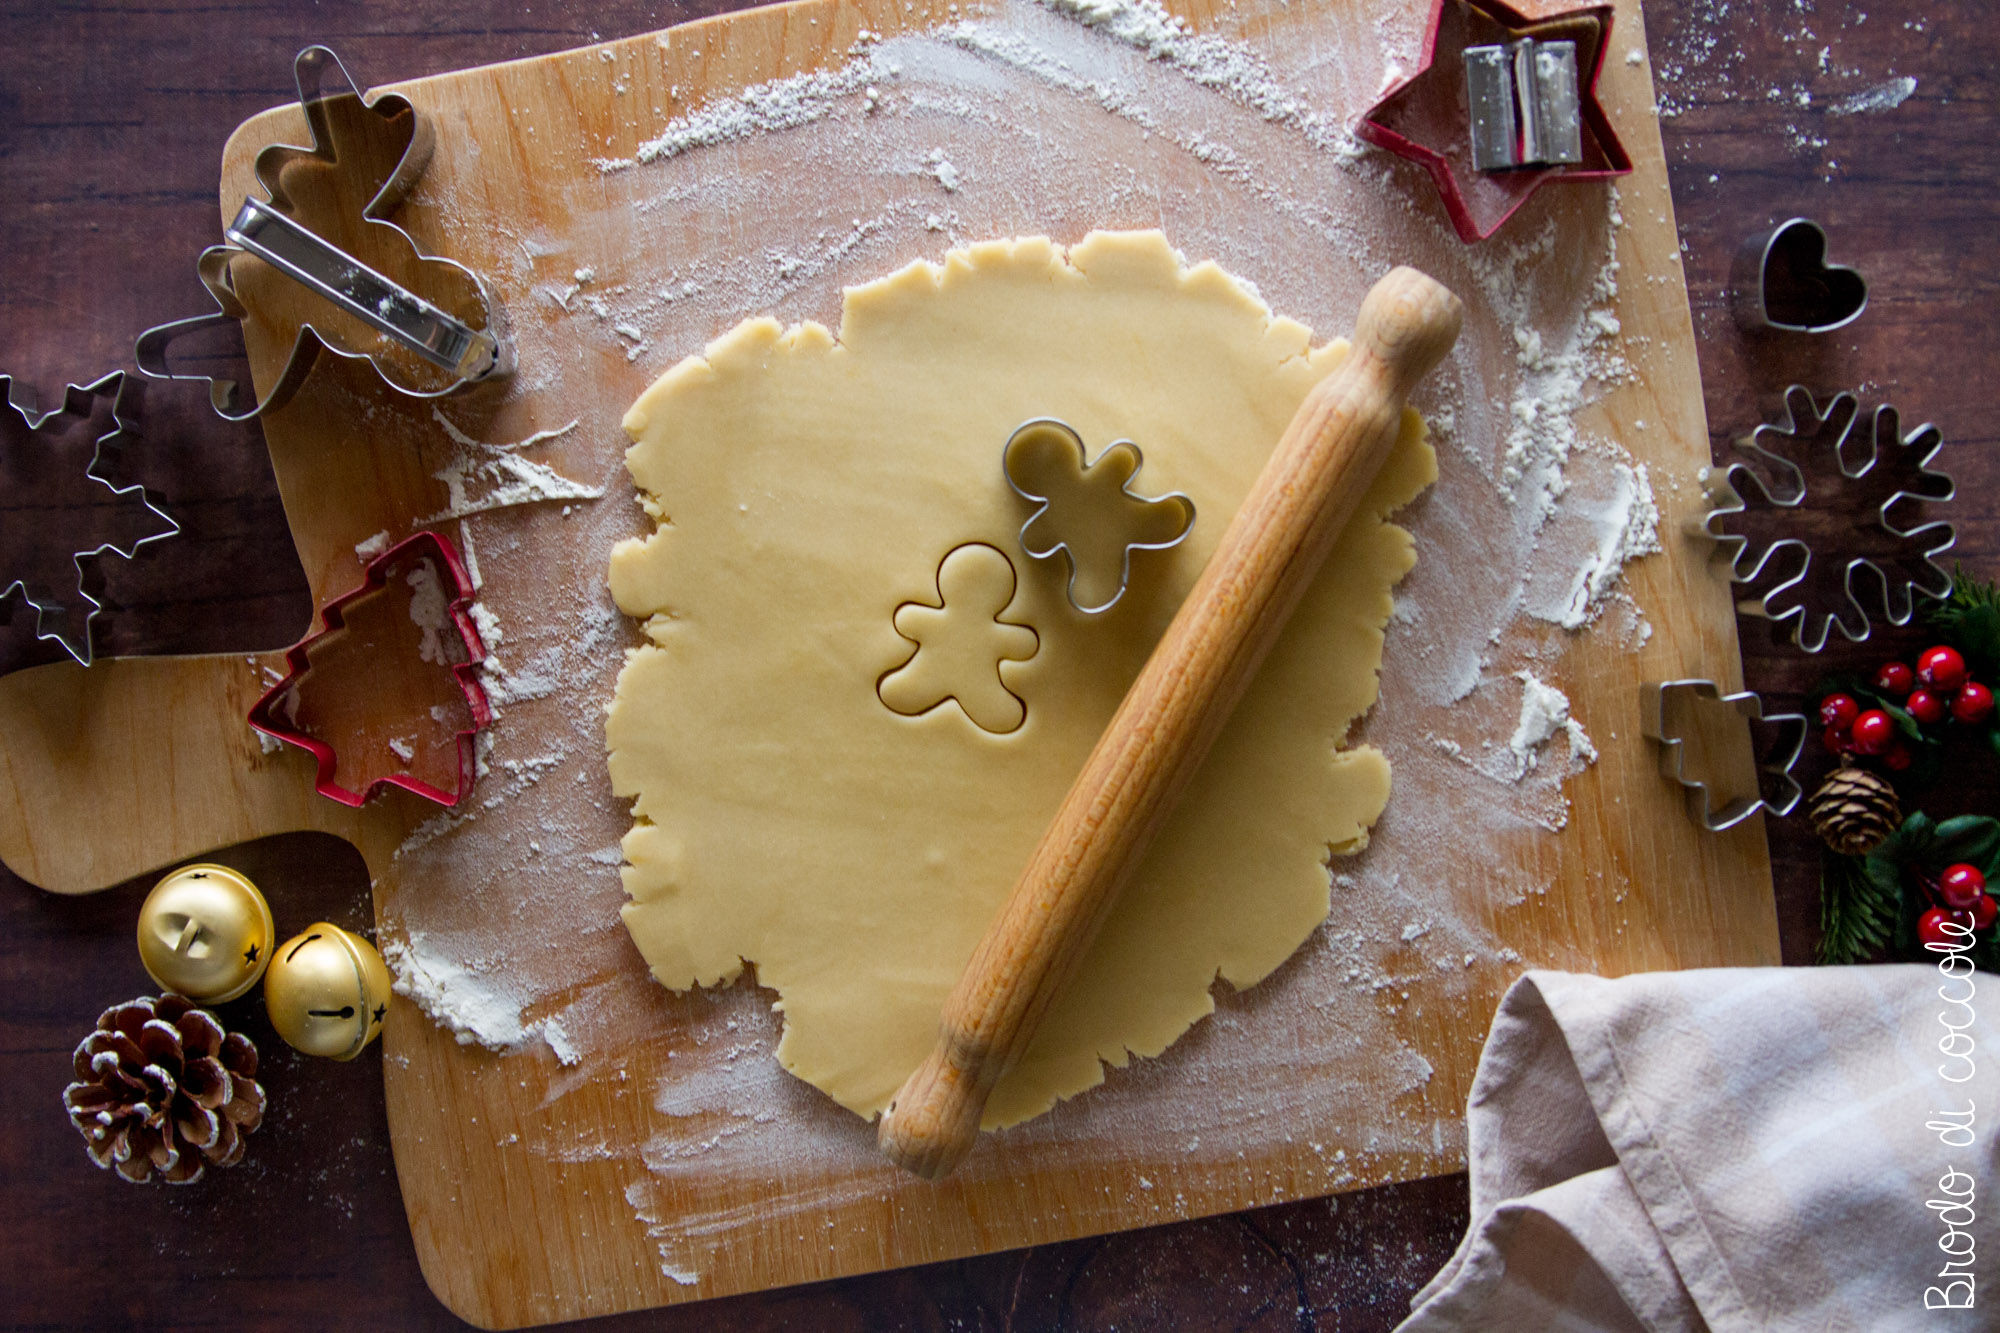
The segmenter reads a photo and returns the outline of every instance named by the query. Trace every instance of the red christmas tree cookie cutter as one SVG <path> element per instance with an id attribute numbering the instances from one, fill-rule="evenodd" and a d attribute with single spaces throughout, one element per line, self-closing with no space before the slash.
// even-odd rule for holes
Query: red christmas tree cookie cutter
<path id="1" fill-rule="evenodd" d="M 1362 140 L 1421 165 L 1432 176 L 1458 236 L 1468 244 L 1491 236 L 1543 183 L 1604 180 L 1630 173 L 1632 165 L 1597 97 L 1597 86 L 1611 34 L 1612 6 L 1601 3 L 1532 19 L 1498 0 L 1439 0 L 1432 14 L 1418 71 L 1395 85 L 1363 117 L 1355 131 Z M 1480 173 L 1472 168 L 1468 105 L 1463 54 L 1466 47 L 1527 39 L 1576 41 L 1583 161 L 1579 163 Z"/>
<path id="2" fill-rule="evenodd" d="M 474 736 L 492 720 L 492 710 L 477 673 L 487 651 L 468 613 L 476 591 L 456 547 L 438 532 L 423 529 L 369 560 L 362 584 L 327 603 L 321 612 L 322 628 L 286 651 L 287 674 L 252 706 L 247 719 L 258 732 L 310 752 L 316 760 L 315 791 L 346 806 L 359 807 L 384 786 L 394 786 L 445 806 L 455 806 L 472 787 L 475 769 Z M 448 667 L 469 721 L 449 733 L 456 753 L 456 782 L 450 790 L 413 772 L 386 771 L 350 787 L 337 782 L 338 757 L 328 731 L 346 732 L 357 746 L 367 740 L 371 750 L 385 745 L 406 765 L 416 758 L 416 746 L 396 734 L 413 725 L 415 738 L 449 725 L 438 706 L 410 708 L 409 696 L 437 665 Z M 408 573 L 412 596 L 402 620 L 366 613 L 367 630 L 355 623 L 363 602 L 384 596 L 395 573 Z M 357 681 L 338 671 L 323 692 L 331 703 L 316 709 L 308 681 L 327 671 L 335 654 L 361 658 L 368 670 L 368 679 Z M 366 634 L 392 627 L 415 629 L 416 655 L 397 645 L 367 639 Z M 444 605 L 425 607 L 421 601 L 426 585 L 413 571 L 429 565 Z M 434 623 L 427 624 L 419 611 L 433 612 Z M 338 718 L 338 726 L 311 725 Z"/>

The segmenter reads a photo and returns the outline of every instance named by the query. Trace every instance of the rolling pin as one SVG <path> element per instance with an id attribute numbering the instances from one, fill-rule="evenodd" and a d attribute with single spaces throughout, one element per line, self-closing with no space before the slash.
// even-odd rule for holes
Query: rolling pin
<path id="1" fill-rule="evenodd" d="M 1463 306 L 1447 288 L 1414 269 L 1398 266 L 1377 282 L 1362 302 L 1350 353 L 1305 398 L 1197 581 L 1095 746 L 1000 912 L 990 924 L 944 1006 L 936 1046 L 900 1088 L 881 1118 L 877 1141 L 891 1160 L 925 1178 L 945 1176 L 972 1149 L 990 1091 L 1026 1048 L 1044 1014 L 1085 953 L 1147 845 L 1205 756 L 1294 608 L 1393 448 L 1409 391 L 1452 347 L 1460 330 Z"/>

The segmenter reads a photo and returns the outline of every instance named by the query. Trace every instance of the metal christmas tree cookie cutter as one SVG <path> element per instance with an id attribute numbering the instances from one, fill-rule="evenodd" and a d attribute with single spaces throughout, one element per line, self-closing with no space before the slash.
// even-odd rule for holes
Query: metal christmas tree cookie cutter
<path id="1" fill-rule="evenodd" d="M 165 529 L 134 538 L 124 546 L 114 538 L 70 552 L 70 563 L 75 572 L 74 595 L 82 609 L 81 623 L 65 627 L 69 604 L 30 584 L 11 558 L 0 572 L 0 601 L 19 590 L 24 602 L 36 612 L 36 639 L 56 641 L 80 666 L 91 666 L 94 655 L 92 626 L 103 605 L 85 589 L 84 561 L 107 552 L 132 560 L 143 547 L 179 534 L 180 525 L 154 502 L 142 485 L 116 486 L 101 473 L 107 451 L 139 437 L 137 420 L 143 400 L 143 385 L 122 371 L 116 371 L 86 385 L 67 385 L 61 405 L 38 413 L 26 391 L 17 394 L 11 376 L 0 375 L 0 511 L 6 538 L 36 545 L 49 536 L 47 522 L 32 522 L 22 516 L 35 510 L 33 493 L 12 471 L 15 460 L 30 468 L 38 462 L 35 435 L 51 422 L 69 417 L 91 421 L 96 403 L 106 403 L 107 428 L 93 440 L 91 459 L 82 476 L 120 499 L 132 498 Z M 0 551 L 21 549 L 0 543 Z"/>
<path id="2" fill-rule="evenodd" d="M 1641 684 L 1639 698 L 1642 734 L 1660 746 L 1659 760 L 1662 773 L 1683 787 L 1690 815 L 1709 832 L 1723 832 L 1766 810 L 1778 818 L 1791 814 L 1803 797 L 1803 790 L 1792 774 L 1802 752 L 1808 732 L 1807 718 L 1797 713 L 1765 713 L 1761 697 L 1751 690 L 1725 694 L 1713 680 L 1690 678 Z M 1730 708 L 1748 723 L 1768 724 L 1778 729 L 1778 739 L 1765 753 L 1755 756 L 1759 795 L 1735 798 L 1716 810 L 1711 786 L 1705 779 L 1688 777 L 1685 739 L 1669 734 L 1665 722 L 1669 692 L 1686 693 L 1697 699 Z"/>
<path id="3" fill-rule="evenodd" d="M 388 218 L 410 193 L 436 146 L 432 121 L 399 93 L 366 98 L 329 47 L 314 45 L 301 50 L 295 61 L 295 89 L 313 141 L 309 147 L 269 144 L 256 157 L 255 174 L 269 201 L 249 197 L 225 231 L 225 244 L 205 250 L 196 265 L 203 284 L 218 305 L 215 312 L 148 328 L 137 340 L 134 355 L 141 372 L 154 378 L 207 381 L 214 410 L 225 419 L 242 422 L 284 405 L 304 382 L 322 350 L 349 360 L 366 360 L 388 386 L 414 399 L 436 399 L 512 373 L 513 355 L 501 306 L 479 274 L 449 258 L 424 252 L 411 235 Z M 294 206 L 280 179 L 283 165 L 303 155 L 341 167 L 330 107 L 348 99 L 388 120 L 409 112 L 409 140 L 396 165 L 361 213 L 368 224 L 387 227 L 407 244 L 418 263 L 447 265 L 470 279 L 485 314 L 482 328 L 466 323 L 320 236 L 290 216 Z M 243 411 L 235 381 L 173 371 L 167 360 L 170 345 L 185 335 L 248 317 L 230 270 L 233 259 L 250 254 L 452 378 L 435 390 L 402 382 L 378 357 L 309 322 L 300 323 L 283 370 L 263 398 Z M 329 68 L 338 86 L 327 88 Z"/>
<path id="4" fill-rule="evenodd" d="M 1095 615 L 1108 611 L 1123 597 L 1131 582 L 1131 553 L 1140 550 L 1168 550 L 1181 544 L 1191 532 L 1197 514 L 1192 500 L 1180 491 L 1154 497 L 1142 496 L 1131 487 L 1145 460 L 1140 448 L 1129 439 L 1117 439 L 1091 460 L 1080 434 L 1064 420 L 1044 416 L 1024 422 L 1010 436 L 1002 451 L 1002 473 L 1010 489 L 1035 507 L 1018 531 L 1017 540 L 1024 554 L 1035 560 L 1050 560 L 1060 553 L 1067 557 L 1070 572 L 1065 584 L 1065 597 L 1080 614 Z M 1136 540 L 1123 542 L 1116 588 L 1107 599 L 1088 605 L 1078 597 L 1079 560 L 1067 534 L 1045 541 L 1034 531 L 1052 519 L 1052 496 L 1040 492 L 1035 483 L 1023 477 L 1020 451 L 1035 439 L 1052 437 L 1062 440 L 1075 456 L 1079 476 L 1108 465 L 1114 476 L 1123 471 L 1119 492 L 1139 505 L 1177 510 L 1180 516 L 1173 535 L 1156 540 Z"/>
<path id="5" fill-rule="evenodd" d="M 457 805 L 473 785 L 476 765 L 473 737 L 491 722 L 494 713 L 478 676 L 487 651 L 468 613 L 477 592 L 456 547 L 440 533 L 422 529 L 369 560 L 362 584 L 328 602 L 321 612 L 321 628 L 286 651 L 287 673 L 250 708 L 247 720 L 258 733 L 311 752 L 316 762 L 314 785 L 319 794 L 349 807 L 361 807 L 380 787 L 393 786 L 448 807 Z M 347 628 L 346 608 L 359 601 L 385 589 L 391 572 L 415 558 L 428 559 L 448 583 L 443 611 L 464 655 L 448 664 L 469 712 L 471 725 L 455 732 L 459 776 L 454 789 L 448 791 L 408 774 L 394 773 L 373 777 L 358 790 L 339 782 L 336 745 L 296 724 L 297 688 L 313 669 L 312 648 Z"/>
<path id="6" fill-rule="evenodd" d="M 1774 495 L 1756 470 L 1733 462 L 1709 480 L 1711 508 L 1691 522 L 1691 532 L 1716 543 L 1729 561 L 1729 581 L 1739 586 L 1759 583 L 1779 558 L 1798 558 L 1799 568 L 1745 608 L 1779 626 L 1792 619 L 1794 643 L 1805 653 L 1821 652 L 1835 627 L 1851 642 L 1864 642 L 1872 632 L 1872 618 L 1855 590 L 1863 577 L 1880 583 L 1883 615 L 1893 626 L 1909 623 L 1920 595 L 1935 600 L 1950 596 L 1952 577 L 1935 561 L 1955 545 L 1955 531 L 1944 521 L 1900 527 L 1890 519 L 1890 510 L 1906 500 L 1939 503 L 1955 498 L 1952 478 L 1930 466 L 1943 446 L 1941 431 L 1927 423 L 1903 436 L 1897 409 L 1885 403 L 1866 416 L 1871 452 L 1866 462 L 1850 467 L 1844 448 L 1863 420 L 1854 393 L 1839 392 L 1822 407 L 1807 388 L 1795 384 L 1786 390 L 1784 422 L 1763 424 L 1735 442 L 1739 450 L 1764 461 L 1789 479 L 1796 494 L 1787 499 Z M 1770 543 L 1745 571 L 1750 537 L 1721 529 L 1733 517 L 1747 512 L 1751 495 L 1775 510 L 1800 511 L 1809 497 L 1806 475 L 1797 462 L 1766 446 L 1766 439 L 1802 438 L 1831 433 L 1835 462 L 1846 481 L 1859 481 L 1885 463 L 1885 440 L 1901 449 L 1921 450 L 1914 475 L 1931 483 L 1926 491 L 1897 486 L 1875 506 L 1875 524 L 1891 537 L 1929 544 L 1913 562 L 1918 578 L 1898 578 L 1874 558 L 1859 555 L 1842 561 L 1842 580 L 1846 604 L 1831 611 L 1785 602 L 1810 578 L 1814 561 L 1827 558 L 1802 538 L 1786 537 Z"/>

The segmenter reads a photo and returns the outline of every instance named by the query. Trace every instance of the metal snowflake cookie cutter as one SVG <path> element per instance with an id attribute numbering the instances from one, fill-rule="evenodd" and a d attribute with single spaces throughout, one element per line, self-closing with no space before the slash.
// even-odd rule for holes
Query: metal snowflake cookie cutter
<path id="1" fill-rule="evenodd" d="M 1767 466 L 1784 483 L 1776 488 L 1753 468 L 1736 462 L 1710 481 L 1712 507 L 1697 521 L 1694 531 L 1716 542 L 1729 558 L 1731 581 L 1740 586 L 1776 581 L 1743 609 L 1783 626 L 1789 620 L 1794 643 L 1807 654 L 1821 652 L 1835 627 L 1851 642 L 1865 641 L 1872 631 L 1870 612 L 1860 593 L 1865 587 L 1889 624 L 1903 625 L 1913 617 L 1918 595 L 1936 600 L 1949 596 L 1953 580 L 1935 559 L 1953 547 L 1956 535 L 1946 522 L 1899 526 L 1890 513 L 1898 504 L 1949 501 L 1956 492 L 1950 477 L 1929 466 L 1943 445 L 1941 431 L 1928 423 L 1903 436 L 1897 409 L 1885 403 L 1866 417 L 1866 456 L 1850 462 L 1850 453 L 1862 434 L 1857 401 L 1853 393 L 1838 393 L 1822 408 L 1810 391 L 1796 384 L 1786 391 L 1784 423 L 1760 425 L 1736 447 Z M 1830 457 L 1836 488 L 1859 486 L 1875 511 L 1875 525 L 1849 529 L 1848 550 L 1861 545 L 1866 553 L 1831 559 L 1802 537 L 1784 535 L 1751 552 L 1752 535 L 1730 530 L 1752 508 L 1804 517 L 1810 493 L 1807 464 L 1823 467 Z"/>
<path id="2" fill-rule="evenodd" d="M 1803 789 L 1792 775 L 1808 735 L 1806 716 L 1794 713 L 1765 713 L 1761 697 L 1752 691 L 1724 694 L 1713 680 L 1692 678 L 1642 684 L 1640 688 L 1641 732 L 1660 746 L 1660 771 L 1683 787 L 1690 815 L 1710 832 L 1724 832 L 1764 810 L 1779 818 L 1791 813 L 1803 797 Z M 1667 733 L 1667 700 L 1670 692 L 1685 692 L 1698 701 L 1733 710 L 1748 724 L 1764 724 L 1777 728 L 1778 738 L 1764 753 L 1755 756 L 1759 795 L 1738 797 L 1715 810 L 1711 787 L 1707 779 L 1688 776 L 1685 738 Z"/>
<path id="3" fill-rule="evenodd" d="M 108 552 L 130 560 L 143 547 L 180 533 L 179 525 L 150 498 L 142 485 L 116 486 L 102 474 L 106 452 L 139 437 L 137 422 L 143 399 L 143 384 L 117 370 L 87 385 L 67 385 L 61 406 L 37 413 L 24 386 L 19 392 L 10 376 L 0 374 L 0 557 L 7 561 L 0 569 L 0 600 L 18 592 L 36 614 L 36 638 L 58 642 L 74 661 L 87 668 L 93 661 L 92 625 L 103 606 L 85 590 L 85 561 Z M 46 437 L 52 423 L 81 422 L 84 429 L 96 430 L 90 460 L 79 476 L 55 479 L 74 487 L 101 486 L 113 497 L 135 502 L 150 518 L 143 532 L 133 529 L 123 543 L 116 532 L 67 554 L 75 578 L 62 577 L 65 588 L 23 571 L 35 549 L 55 535 L 60 543 L 75 539 L 79 504 L 52 493 L 42 469 L 62 461 L 52 458 Z"/>
<path id="4" fill-rule="evenodd" d="M 247 714 L 251 727 L 266 736 L 306 750 L 316 758 L 315 791 L 348 807 L 360 807 L 383 786 L 394 786 L 444 806 L 456 806 L 473 786 L 476 766 L 474 736 L 493 721 L 493 709 L 478 676 L 487 651 L 469 613 L 477 592 L 460 554 L 448 538 L 433 530 L 420 530 L 369 560 L 362 584 L 328 602 L 321 612 L 322 627 L 286 651 L 287 674 L 258 699 Z M 440 640 L 437 660 L 447 663 L 466 705 L 472 724 L 453 733 L 459 767 L 456 786 L 448 791 L 409 774 L 389 773 L 371 778 L 357 790 L 337 781 L 338 757 L 335 745 L 324 737 L 312 734 L 297 722 L 300 683 L 314 668 L 313 649 L 348 628 L 348 610 L 354 603 L 383 591 L 392 572 L 416 560 L 427 558 L 449 584 L 441 610 L 464 653 L 460 660 L 448 661 L 448 647 Z"/>
<path id="5" fill-rule="evenodd" d="M 1197 514 L 1192 500 L 1180 491 L 1149 498 L 1130 489 L 1145 460 L 1137 444 L 1124 438 L 1113 442 L 1091 461 L 1079 433 L 1062 419 L 1047 417 L 1028 420 L 1012 433 L 1002 451 L 1002 472 L 1011 490 L 1035 507 L 1017 533 L 1022 551 L 1034 560 L 1053 559 L 1059 552 L 1067 557 L 1070 572 L 1064 593 L 1074 609 L 1089 616 L 1106 612 L 1122 598 L 1130 582 L 1132 552 L 1139 550 L 1166 550 L 1181 544 L 1191 531 Z M 1117 494 L 1132 502 L 1127 518 L 1142 518 L 1159 532 L 1117 542 L 1119 567 L 1115 586 L 1107 597 L 1079 596 L 1078 581 L 1110 582 L 1088 578 L 1099 571 L 1083 567 L 1096 561 L 1078 554 L 1086 535 L 1080 531 L 1049 532 L 1065 528 L 1065 518 L 1048 488 L 1029 476 L 1035 460 L 1027 455 L 1036 445 L 1054 443 L 1068 461 L 1073 455 L 1078 480 L 1086 485 L 1097 484 L 1091 474 L 1108 467 L 1104 476 L 1117 482 Z"/>
<path id="6" fill-rule="evenodd" d="M 1736 323 L 1747 331 L 1773 330 L 1781 332 L 1828 333 L 1858 320 L 1867 305 L 1868 283 L 1858 269 L 1826 262 L 1827 237 L 1820 225 L 1807 218 L 1793 217 L 1750 237 L 1739 250 L 1732 265 L 1731 304 Z"/>
<path id="7" fill-rule="evenodd" d="M 331 49 L 316 45 L 303 49 L 295 60 L 295 84 L 312 142 L 309 147 L 271 144 L 258 153 L 254 172 L 269 201 L 247 198 L 225 232 L 225 244 L 203 251 L 196 269 L 217 311 L 149 328 L 136 340 L 135 357 L 141 372 L 154 378 L 207 381 L 214 410 L 225 419 L 242 422 L 284 405 L 303 383 L 323 350 L 349 360 L 366 360 L 388 386 L 413 399 L 436 399 L 512 373 L 513 353 L 500 304 L 479 274 L 449 258 L 424 252 L 407 232 L 387 219 L 412 190 L 436 146 L 432 121 L 398 93 L 367 99 Z M 408 138 L 395 166 L 360 213 L 364 223 L 389 229 L 407 245 L 417 264 L 443 265 L 467 278 L 483 310 L 484 327 L 474 327 L 345 251 L 293 218 L 297 205 L 284 188 L 282 170 L 289 162 L 309 157 L 341 170 L 334 109 L 349 103 L 391 122 L 408 113 Z M 249 317 L 232 271 L 233 261 L 251 255 L 451 378 L 439 388 L 405 382 L 375 352 L 359 349 L 310 322 L 299 323 L 285 366 L 262 399 L 243 411 L 235 381 L 173 370 L 167 361 L 170 346 L 185 335 Z M 329 68 L 339 85 L 327 90 Z"/>

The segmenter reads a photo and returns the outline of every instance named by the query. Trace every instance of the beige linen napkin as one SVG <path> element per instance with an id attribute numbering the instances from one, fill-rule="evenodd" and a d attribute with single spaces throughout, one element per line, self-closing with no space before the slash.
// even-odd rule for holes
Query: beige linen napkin
<path id="1" fill-rule="evenodd" d="M 1844 968 L 1724 969 L 1645 974 L 1614 980 L 1549 971 L 1524 974 L 1502 999 L 1470 1093 L 1467 1118 L 1472 1223 L 1455 1256 L 1417 1296 L 1403 1333 L 1475 1330 L 2000 1329 L 2000 1177 L 1995 1151 L 2000 1113 L 2000 978 L 1948 963 Z"/>

